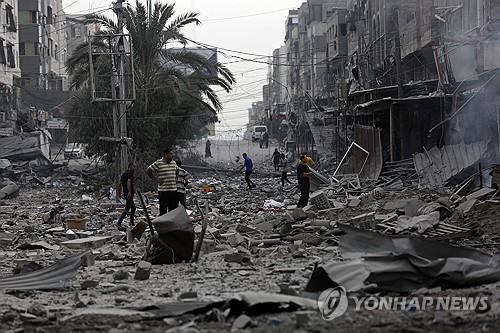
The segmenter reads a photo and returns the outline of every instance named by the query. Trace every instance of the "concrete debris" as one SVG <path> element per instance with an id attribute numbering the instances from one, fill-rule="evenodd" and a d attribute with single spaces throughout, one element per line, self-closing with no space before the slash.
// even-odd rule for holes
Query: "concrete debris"
<path id="1" fill-rule="evenodd" d="M 433 228 L 438 224 L 440 220 L 440 216 L 439 212 L 433 212 L 428 215 L 410 216 L 399 216 L 397 223 L 396 232 L 399 233 L 406 230 L 412 231 L 416 231 L 421 234 L 429 229 Z"/>
<path id="2" fill-rule="evenodd" d="M 106 242 L 112 238 L 113 237 L 107 236 L 94 236 L 86 238 L 78 239 L 77 239 L 61 242 L 60 244 L 67 247 L 67 248 L 74 249 L 79 249 L 98 248 L 103 246 Z"/>
<path id="3" fill-rule="evenodd" d="M 40 301 L 39 294 L 23 294 L 23 298 L 13 298 L 11 292 L 1 296 L 0 313 L 16 325 L 53 321 L 70 331 L 73 326 L 88 321 L 90 330 L 106 319 L 131 331 L 139 331 L 149 325 L 188 325 L 190 330 L 202 330 L 205 319 L 224 326 L 225 330 L 249 330 L 263 322 L 258 315 L 284 310 L 296 313 L 268 319 L 285 330 L 310 330 L 319 319 L 316 300 L 299 297 L 310 280 L 317 278 L 315 266 L 326 268 L 344 263 L 355 266 L 356 270 L 344 283 L 348 286 L 356 285 L 366 274 L 371 256 L 359 264 L 351 262 L 345 254 L 341 240 L 346 234 L 346 226 L 370 233 L 364 243 L 369 244 L 380 235 L 416 237 L 418 241 L 431 239 L 493 251 L 500 242 L 500 228 L 497 221 L 500 202 L 492 189 L 475 190 L 473 185 L 460 191 L 418 188 L 403 178 L 405 186 L 391 186 L 400 178 L 382 173 L 380 179 L 368 180 L 355 175 L 337 175 L 338 182 L 329 179 L 333 173 L 318 166 L 317 192 L 312 192 L 307 207 L 296 208 L 299 192 L 294 184 L 282 189 L 280 180 L 263 173 L 253 178 L 259 190 L 246 190 L 242 177 L 225 172 L 223 177 L 214 178 L 211 169 L 193 176 L 186 206 L 158 217 L 158 198 L 155 192 L 144 192 L 145 207 L 154 222 L 151 229 L 145 212 L 138 200 L 134 226 L 126 233 L 115 226 L 122 205 L 115 200 L 109 184 L 103 188 L 96 184 L 98 172 L 86 173 L 63 169 L 54 174 L 18 179 L 19 194 L 0 201 L 0 265 L 15 275 L 0 280 L 0 288 L 18 293 L 23 290 L 71 289 L 71 295 L 66 291 L 55 291 L 50 294 L 50 307 Z M 407 275 L 387 269 L 396 289 Z M 195 243 L 205 230 L 198 261 L 192 262 Z M 23 302 L 22 310 L 12 310 L 12 305 Z M 27 311 L 32 304 L 43 304 L 44 308 L 34 307 Z M 199 318 L 189 325 L 194 314 Z M 386 284 L 377 280 L 382 290 Z M 8 170 L 21 168 L 13 164 Z M 194 198 L 201 205 L 198 210 Z"/>
<path id="4" fill-rule="evenodd" d="M 136 271 L 134 277 L 135 280 L 145 280 L 149 279 L 152 267 L 151 263 L 144 261 L 140 261 L 137 266 Z"/>
<path id="5" fill-rule="evenodd" d="M 19 193 L 19 186 L 15 183 L 11 181 L 1 181 L 0 179 L 0 200 L 12 198 L 18 195 Z"/>
<path id="6" fill-rule="evenodd" d="M 250 326 L 251 322 L 251 318 L 246 315 L 240 315 L 234 322 L 232 328 L 234 330 L 239 330 L 244 329 L 249 326 Z"/>

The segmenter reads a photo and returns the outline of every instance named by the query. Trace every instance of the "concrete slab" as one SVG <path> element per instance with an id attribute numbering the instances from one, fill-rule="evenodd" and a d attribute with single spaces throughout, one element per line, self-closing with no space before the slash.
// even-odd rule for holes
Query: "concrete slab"
<path id="1" fill-rule="evenodd" d="M 92 236 L 94 237 L 90 237 L 81 239 L 77 239 L 61 242 L 60 244 L 67 247 L 71 249 L 81 249 L 94 248 L 98 248 L 104 245 L 108 240 L 112 238 L 111 236 Z"/>
<path id="2" fill-rule="evenodd" d="M 472 193 L 466 197 L 468 199 L 466 200 L 476 199 L 480 199 L 490 194 L 492 194 L 497 190 L 490 188 L 483 188 L 479 190 Z"/>

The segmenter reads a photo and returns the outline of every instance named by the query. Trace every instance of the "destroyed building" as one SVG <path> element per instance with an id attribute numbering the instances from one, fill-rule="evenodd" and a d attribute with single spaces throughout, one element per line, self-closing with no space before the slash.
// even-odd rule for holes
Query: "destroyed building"
<path id="1" fill-rule="evenodd" d="M 495 54 L 498 50 L 500 31 L 499 27 L 500 7 L 495 1 L 465 0 L 381 1 L 350 0 L 346 1 L 306 1 L 296 11 L 290 11 L 285 27 L 285 43 L 274 56 L 269 90 L 279 97 L 274 99 L 270 108 L 284 102 L 287 111 L 286 123 L 288 127 L 287 147 L 298 152 L 307 151 L 319 158 L 327 157 L 333 162 L 339 163 L 353 141 L 370 151 L 370 159 L 375 158 L 383 163 L 409 160 L 434 148 L 441 149 L 445 146 L 479 144 L 490 145 L 490 153 L 499 151 L 498 82 L 497 71 L 500 65 Z M 477 156 L 485 159 L 488 168 L 500 161 L 493 156 Z M 433 171 L 441 169 L 441 163 L 430 157 Z M 285 66 L 276 67 L 282 60 L 281 53 L 286 53 Z M 289 91 L 285 102 L 282 97 L 282 90 Z M 283 82 L 276 82 L 278 78 L 287 77 Z M 428 166 L 419 166 L 419 173 Z M 467 166 L 461 165 L 457 172 Z"/>

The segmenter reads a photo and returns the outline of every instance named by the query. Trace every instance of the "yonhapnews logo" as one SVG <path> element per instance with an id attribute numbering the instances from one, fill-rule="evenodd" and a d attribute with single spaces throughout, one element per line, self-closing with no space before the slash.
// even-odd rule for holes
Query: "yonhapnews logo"
<path id="1" fill-rule="evenodd" d="M 432 308 L 438 311 L 474 311 L 482 313 L 489 311 L 491 307 L 488 297 L 483 296 L 479 297 L 445 296 L 431 297 L 427 296 L 419 297 L 404 297 L 368 296 L 369 297 L 348 296 L 345 288 L 341 286 L 328 289 L 322 292 L 318 299 L 318 307 L 323 319 L 329 321 L 337 318 L 346 313 L 350 300 L 356 311 L 366 310 L 371 311 L 377 310 L 398 311 L 423 311 L 428 308 Z"/>

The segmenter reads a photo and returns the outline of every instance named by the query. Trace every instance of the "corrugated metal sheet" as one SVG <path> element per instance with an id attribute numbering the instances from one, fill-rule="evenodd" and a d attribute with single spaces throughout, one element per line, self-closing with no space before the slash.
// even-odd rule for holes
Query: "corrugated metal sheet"
<path id="1" fill-rule="evenodd" d="M 354 141 L 369 152 L 368 159 L 363 167 L 366 159 L 366 154 L 359 149 L 354 149 L 352 155 L 347 163 L 342 169 L 342 173 L 347 174 L 353 174 L 357 173 L 363 168 L 359 175 L 360 178 L 371 179 L 378 179 L 383 167 L 383 162 L 381 138 L 381 132 L 380 128 L 358 125 L 354 125 Z"/>
<path id="2" fill-rule="evenodd" d="M 46 290 L 61 289 L 69 287 L 68 282 L 76 275 L 77 271 L 81 264 L 81 258 L 85 253 L 66 258 L 57 262 L 53 265 L 37 271 L 24 274 L 16 275 L 0 279 L 0 289 L 19 290 Z"/>
<path id="3" fill-rule="evenodd" d="M 456 175 L 466 168 L 474 164 L 483 156 L 487 149 L 487 142 L 478 142 L 470 144 L 466 144 L 462 142 L 461 144 L 444 146 L 440 149 L 435 146 L 426 152 L 414 155 L 415 168 L 418 174 L 421 185 L 443 185 L 447 180 Z"/>

